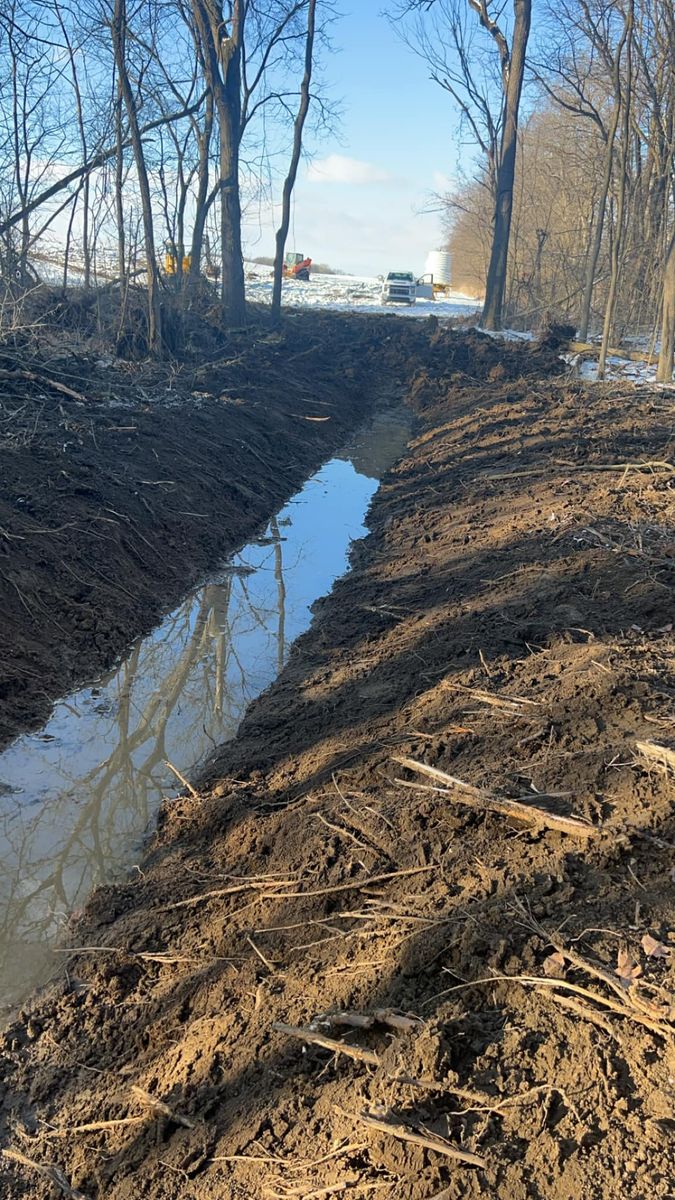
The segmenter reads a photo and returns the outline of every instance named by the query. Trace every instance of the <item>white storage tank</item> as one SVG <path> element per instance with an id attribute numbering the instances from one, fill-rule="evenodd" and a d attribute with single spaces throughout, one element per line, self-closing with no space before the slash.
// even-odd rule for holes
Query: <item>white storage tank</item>
<path id="1" fill-rule="evenodd" d="M 425 273 L 433 275 L 434 283 L 449 286 L 452 282 L 452 256 L 450 252 L 446 251 L 436 250 L 429 253 L 426 260 L 425 269 Z"/>

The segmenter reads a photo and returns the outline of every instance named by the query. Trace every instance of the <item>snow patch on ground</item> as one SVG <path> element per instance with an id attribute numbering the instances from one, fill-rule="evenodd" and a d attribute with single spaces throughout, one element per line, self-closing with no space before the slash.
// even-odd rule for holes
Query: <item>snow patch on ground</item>
<path id="1" fill-rule="evenodd" d="M 651 386 L 655 384 L 656 378 L 658 352 L 656 350 L 654 360 L 650 363 L 637 362 L 617 356 L 608 356 L 606 361 L 605 380 L 610 380 L 629 382 L 634 384 Z M 579 378 L 591 382 L 596 382 L 598 378 L 598 359 L 583 359 L 579 362 L 579 356 L 575 354 L 569 354 L 561 356 L 572 367 L 576 367 Z M 674 388 L 675 384 L 659 383 L 659 388 Z"/>
<path id="2" fill-rule="evenodd" d="M 533 340 L 535 335 L 533 331 L 526 331 L 511 329 L 504 329 L 497 331 L 483 329 L 482 332 L 491 337 L 499 339 L 524 342 Z"/>

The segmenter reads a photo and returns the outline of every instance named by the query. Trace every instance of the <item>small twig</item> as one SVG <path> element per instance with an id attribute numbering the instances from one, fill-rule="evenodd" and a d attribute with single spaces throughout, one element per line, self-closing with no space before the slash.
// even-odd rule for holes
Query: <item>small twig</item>
<path id="1" fill-rule="evenodd" d="M 596 964 L 566 946 L 542 927 L 537 926 L 542 935 L 547 937 L 551 945 L 560 954 L 573 966 L 602 981 L 617 995 L 621 1003 L 626 1003 L 626 990 L 612 974 L 601 965 Z"/>
<path id="2" fill-rule="evenodd" d="M 264 965 L 270 972 L 272 974 L 276 974 L 276 968 L 268 958 L 264 954 L 249 935 L 246 935 L 246 939 L 256 955 Z"/>
<path id="3" fill-rule="evenodd" d="M 267 891 L 271 894 L 263 894 L 258 898 L 266 901 L 293 898 L 307 899 L 352 890 L 360 890 L 376 884 L 437 869 L 434 865 L 399 870 L 348 881 L 341 884 L 305 891 L 276 891 L 271 889 L 284 885 L 275 880 L 266 885 L 250 883 L 251 888 Z M 223 888 L 202 893 L 164 907 L 163 911 L 186 907 L 204 900 L 215 898 L 243 889 Z"/>
<path id="4" fill-rule="evenodd" d="M 1 1153 L 5 1159 L 32 1169 L 58 1188 L 68 1200 L 87 1200 L 86 1196 L 80 1191 L 72 1187 L 62 1170 L 57 1165 L 39 1163 L 16 1150 L 10 1149 L 2 1149 Z"/>
<path id="5" fill-rule="evenodd" d="M 46 1137 L 57 1137 L 104 1131 L 110 1129 L 143 1123 L 147 1120 L 145 1116 L 105 1120 L 85 1123 L 80 1125 L 63 1128 L 56 1128 L 48 1129 Z"/>
<path id="6" fill-rule="evenodd" d="M 584 987 L 563 979 L 549 979 L 539 976 L 511 975 L 493 975 L 455 985 L 432 997 L 427 1005 L 453 992 L 477 986 L 504 982 L 536 987 L 545 994 L 552 989 L 569 991 L 573 993 L 607 1008 L 618 1015 L 641 1024 L 647 1028 L 665 1038 L 672 1038 L 674 1033 L 673 1028 L 646 1015 L 641 1011 Z"/>
<path id="7" fill-rule="evenodd" d="M 671 748 L 659 745 L 652 742 L 644 741 L 636 741 L 636 748 L 641 755 L 649 760 L 658 764 L 668 769 L 675 771 L 675 751 Z"/>
<path id="8" fill-rule="evenodd" d="M 361 890 L 375 884 L 431 871 L 438 869 L 434 864 L 394 871 L 359 879 L 350 880 L 344 883 L 304 892 L 280 892 L 274 897 L 266 897 L 267 899 L 276 898 L 282 899 L 287 898 L 310 898 L 352 890 Z"/>
<path id="9" fill-rule="evenodd" d="M 472 696 L 477 701 L 512 712 L 517 713 L 522 706 L 541 707 L 541 702 L 519 697 L 497 695 L 480 688 L 473 688 L 458 683 L 452 680 L 445 679 L 441 681 L 443 687 L 463 692 Z"/>
<path id="10" fill-rule="evenodd" d="M 78 945 L 80 946 L 54 947 L 52 952 L 67 955 L 74 955 L 84 953 L 105 953 L 118 954 L 127 958 L 148 962 L 153 962 L 160 965 L 171 965 L 183 962 L 197 963 L 203 960 L 193 955 L 182 956 L 173 954 L 169 951 L 143 952 L 135 952 L 120 946 L 116 947 Z M 208 958 L 208 962 L 232 962 L 230 958 L 216 956 Z"/>
<path id="11" fill-rule="evenodd" d="M 553 992 L 550 992 L 549 998 L 563 1008 L 591 1022 L 619 1041 L 621 1041 L 621 1035 L 611 1022 L 599 1012 L 572 997 Z"/>
<path id="12" fill-rule="evenodd" d="M 87 403 L 87 398 L 83 395 L 72 389 L 66 385 L 47 377 L 28 370 L 12 370 L 0 369 L 0 378 L 7 379 L 16 378 L 20 378 L 30 382 L 34 382 L 65 395 L 81 403 Z"/>
<path id="13" fill-rule="evenodd" d="M 181 772 L 168 760 L 164 760 L 165 765 L 183 785 L 194 798 L 199 798 L 199 794 L 193 786 Z"/>
<path id="14" fill-rule="evenodd" d="M 342 1115 L 359 1122 L 370 1128 L 398 1139 L 430 1150 L 473 1166 L 486 1168 L 487 1164 L 486 1160 L 477 1155 L 454 1146 L 443 1139 L 430 1134 L 422 1134 L 417 1132 L 401 1122 L 380 1117 L 367 1112 L 357 1113 L 352 1113 L 335 1106 L 337 1111 Z"/>
<path id="15" fill-rule="evenodd" d="M 284 1023 L 277 1022 L 272 1024 L 272 1029 L 287 1036 L 297 1038 L 311 1044 L 315 1044 L 334 1053 L 340 1053 L 350 1058 L 378 1067 L 380 1066 L 380 1057 L 376 1052 L 328 1037 L 309 1028 L 288 1025 Z"/>
<path id="16" fill-rule="evenodd" d="M 638 1010 L 651 1021 L 655 1021 L 657 1014 L 653 1005 L 640 994 L 639 985 L 635 984 L 629 988 L 624 987 L 610 970 L 585 958 L 552 937 L 543 927 L 539 927 L 543 935 L 549 938 L 550 944 L 574 966 L 600 980 L 613 991 L 618 998 L 622 1006 Z"/>
<path id="17" fill-rule="evenodd" d="M 367 845 L 361 841 L 349 830 L 337 824 L 331 822 L 320 813 L 313 814 L 328 828 L 338 834 L 339 836 L 348 838 L 351 841 L 359 848 L 364 851 L 373 853 L 373 847 Z"/>
<path id="18" fill-rule="evenodd" d="M 371 1014 L 364 1014 L 355 1012 L 345 1011 L 327 1015 L 319 1020 L 325 1020 L 333 1025 L 345 1026 L 353 1028 L 370 1029 L 379 1024 L 402 1031 L 408 1031 L 412 1029 L 421 1027 L 424 1023 L 421 1018 L 413 1017 L 396 1013 L 386 1009 L 377 1009 Z"/>
<path id="19" fill-rule="evenodd" d="M 161 1100 L 137 1086 L 133 1086 L 131 1090 L 133 1095 L 137 1100 L 157 1113 L 188 1129 L 192 1129 L 196 1128 L 196 1123 L 188 1118 L 178 1113 Z"/>
<path id="20" fill-rule="evenodd" d="M 251 890 L 260 891 L 277 889 L 281 886 L 293 884 L 294 880 L 286 881 L 275 879 L 264 880 L 252 879 L 242 883 L 208 891 L 171 904 L 165 907 L 163 911 L 170 911 L 186 907 L 207 899 L 238 894 L 242 892 Z"/>
<path id="21" fill-rule="evenodd" d="M 479 657 L 482 665 L 488 677 L 491 678 L 492 674 L 488 663 L 485 657 L 483 650 L 479 648 Z"/>
<path id="22" fill-rule="evenodd" d="M 331 774 L 332 781 L 339 796 L 347 808 L 357 817 L 361 815 L 350 802 L 341 790 L 336 779 L 335 774 Z M 395 832 L 395 825 L 382 813 L 368 805 L 362 802 L 362 807 L 367 811 L 371 813 L 378 819 L 382 820 L 391 830 Z"/>
<path id="23" fill-rule="evenodd" d="M 611 472 L 620 471 L 625 472 L 630 470 L 643 471 L 662 471 L 675 472 L 675 465 L 665 461 L 636 461 L 611 464 L 588 463 L 576 464 L 566 463 L 556 464 L 564 467 L 565 472 L 599 471 L 606 471 Z M 478 477 L 483 480 L 503 480 L 521 478 L 542 474 L 550 470 L 552 464 L 546 463 L 541 466 L 520 471 L 501 473 L 489 473 Z"/>
<path id="24" fill-rule="evenodd" d="M 429 1079 L 420 1078 L 405 1074 L 396 1076 L 383 1068 L 382 1061 L 377 1053 L 363 1048 L 322 1035 L 310 1028 L 290 1026 L 282 1023 L 276 1023 L 271 1027 L 276 1031 L 298 1038 L 310 1044 L 315 1044 L 334 1053 L 339 1053 L 383 1070 L 388 1082 L 397 1086 L 414 1087 L 433 1092 L 438 1092 L 455 1096 L 472 1105 L 474 1111 L 486 1111 L 491 1108 L 489 1096 L 452 1085 Z M 503 1102 L 514 1102 L 517 1097 L 511 1097 Z"/>

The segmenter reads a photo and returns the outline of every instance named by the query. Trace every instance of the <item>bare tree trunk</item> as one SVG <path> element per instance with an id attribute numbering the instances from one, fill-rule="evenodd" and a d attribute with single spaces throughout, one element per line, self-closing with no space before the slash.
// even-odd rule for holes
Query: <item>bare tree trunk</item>
<path id="1" fill-rule="evenodd" d="M 63 274 L 62 292 L 65 297 L 68 282 L 69 264 L 73 225 L 79 197 L 79 189 L 73 198 L 71 211 L 68 223 L 64 251 Z"/>
<path id="2" fill-rule="evenodd" d="M 487 277 L 485 301 L 482 316 L 482 327 L 493 330 L 501 328 L 506 281 L 516 159 L 519 109 L 525 66 L 525 57 L 531 22 L 531 0 L 513 0 L 515 18 L 510 57 L 503 67 L 505 90 L 504 119 L 497 179 L 497 187 L 492 244 Z"/>
<path id="3" fill-rule="evenodd" d="M 632 2 L 624 18 L 623 28 L 612 62 L 612 77 L 614 96 L 614 106 L 607 133 L 605 158 L 599 200 L 598 210 L 590 253 L 586 265 L 586 271 L 579 330 L 580 340 L 586 341 L 589 327 L 594 284 L 602 245 L 607 204 L 613 169 L 614 145 L 622 107 L 623 84 L 621 73 L 621 62 L 624 48 L 629 37 L 632 39 L 633 18 L 633 7 Z"/>
<path id="4" fill-rule="evenodd" d="M 116 0 L 112 26 L 113 45 L 120 85 L 128 121 L 141 198 L 145 245 L 148 306 L 148 346 L 150 353 L 160 356 L 162 347 L 161 314 L 159 291 L 159 277 L 155 250 L 152 206 L 149 182 L 137 112 L 126 66 L 125 44 L 126 24 L 126 0 Z"/>
<path id="5" fill-rule="evenodd" d="M 673 377 L 673 360 L 675 352 L 675 227 L 671 232 L 664 266 L 663 283 L 663 296 L 660 349 L 656 377 L 658 382 L 671 382 Z"/>
<path id="6" fill-rule="evenodd" d="M 213 97 L 210 91 L 207 96 L 204 126 L 198 137 L 199 157 L 195 211 L 191 244 L 191 258 L 187 285 L 187 291 L 193 290 L 199 280 L 204 232 L 210 204 L 208 196 L 209 172 L 209 155 L 213 123 Z"/>
<path id="7" fill-rule="evenodd" d="M 275 321 L 280 319 L 281 307 L 282 277 L 285 246 L 290 224 L 292 192 L 295 184 L 302 148 L 302 138 L 304 126 L 310 103 L 310 88 L 312 72 L 315 30 L 316 0 L 308 0 L 307 31 L 305 45 L 305 56 L 304 73 L 301 85 L 299 106 L 295 121 L 292 153 L 288 172 L 283 186 L 281 223 L 276 235 L 276 245 L 272 302 L 272 316 Z"/>
<path id="8" fill-rule="evenodd" d="M 624 118 L 623 122 L 619 190 L 618 194 L 616 223 L 611 253 L 611 266 L 610 283 L 604 317 L 602 341 L 599 358 L 598 371 L 598 379 L 604 379 L 607 354 L 614 315 L 624 235 L 625 204 L 627 177 L 631 111 L 633 99 L 632 74 L 632 40 L 634 9 L 633 0 L 629 0 L 629 4 L 624 27 L 626 36 L 627 54 L 627 67 L 623 93 L 623 106 Z"/>
<path id="9" fill-rule="evenodd" d="M 69 57 L 77 120 L 83 159 L 86 163 L 89 156 L 84 116 L 84 109 L 76 56 L 67 26 L 61 11 L 59 0 L 56 0 L 55 9 Z M 81 189 L 83 197 L 82 251 L 83 259 L 83 288 L 89 290 L 91 282 L 91 257 L 89 223 L 90 191 L 90 176 L 85 174 Z"/>
<path id="10" fill-rule="evenodd" d="M 116 147 L 115 172 L 115 208 L 117 228 L 117 243 L 118 273 L 123 290 L 126 283 L 126 256 L 125 233 L 125 219 L 122 193 L 124 172 L 122 124 L 122 95 L 121 86 L 118 78 L 115 108 L 115 125 Z"/>
<path id="11" fill-rule="evenodd" d="M 90 208 L 90 180 L 89 176 L 85 176 L 83 190 L 83 218 L 82 239 L 83 261 L 83 286 L 85 290 L 89 290 L 91 286 L 91 253 L 89 224 Z"/>
<path id="12" fill-rule="evenodd" d="M 587 340 L 593 292 L 600 253 L 602 245 L 607 202 L 612 175 L 614 144 L 619 117 L 620 101 L 617 99 L 613 113 L 607 140 L 603 175 L 600 191 L 597 214 L 590 251 L 587 260 L 579 330 L 579 337 L 582 342 Z"/>
<path id="13" fill-rule="evenodd" d="M 12 21 L 7 38 L 10 55 L 11 87 L 11 140 L 13 151 L 13 180 L 15 192 L 25 210 L 29 198 L 31 163 L 31 148 L 28 143 L 27 136 L 26 108 L 28 83 L 25 73 L 32 74 L 33 62 L 30 67 L 24 62 L 23 77 L 20 68 L 20 52 L 15 43 L 14 30 L 15 4 L 10 5 Z M 21 218 L 19 243 L 11 257 L 15 258 L 14 267 L 18 281 L 23 288 L 29 283 L 28 264 L 28 253 L 31 239 L 28 212 Z"/>
<path id="14" fill-rule="evenodd" d="M 243 33 L 243 8 L 241 0 L 234 0 L 230 39 L 221 39 L 220 53 L 224 83 L 222 94 L 223 103 L 219 110 L 221 215 L 221 294 L 226 323 L 231 326 L 243 325 L 246 319 L 245 286 L 241 237 L 241 214 L 239 184 L 239 154 L 241 107 L 241 41 Z"/>
<path id="15" fill-rule="evenodd" d="M 225 321 L 230 326 L 242 325 L 246 319 L 245 288 L 241 239 L 241 216 L 239 186 L 239 147 L 241 120 L 241 68 L 244 10 L 243 0 L 232 0 L 230 21 L 226 23 L 223 16 L 221 0 L 193 0 L 193 12 L 201 46 L 207 83 L 213 96 L 218 117 L 219 139 L 219 186 L 221 205 L 220 237 L 221 245 L 221 297 Z"/>

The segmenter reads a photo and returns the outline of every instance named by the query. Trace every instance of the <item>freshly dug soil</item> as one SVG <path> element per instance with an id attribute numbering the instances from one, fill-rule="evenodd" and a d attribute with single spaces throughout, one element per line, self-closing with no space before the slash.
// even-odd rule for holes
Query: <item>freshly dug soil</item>
<path id="1" fill-rule="evenodd" d="M 278 681 L 250 709 L 238 736 L 213 762 L 199 792 L 166 805 L 148 860 L 130 882 L 95 893 L 75 930 L 67 977 L 36 998 L 2 1039 L 2 1143 L 11 1153 L 0 1173 L 7 1198 L 76 1195 L 107 1200 L 370 1196 L 401 1200 L 571 1200 L 672 1196 L 675 1053 L 674 723 L 672 469 L 667 468 L 673 411 L 662 394 L 548 378 L 552 354 L 418 328 L 418 371 L 409 389 L 422 431 L 374 499 L 368 538 L 355 549 L 353 569 L 325 599 Z M 453 776 L 448 787 L 395 760 L 406 757 Z M 536 812 L 524 819 L 486 802 L 485 794 L 502 802 L 518 798 Z M 561 830 L 550 815 L 583 822 Z M 300 1038 L 276 1025 L 312 1028 Z"/>
<path id="2" fill-rule="evenodd" d="M 122 364 L 62 349 L 36 356 L 9 350 L 0 350 L 0 602 L 3 618 L 0 640 L 0 746 L 29 725 L 46 720 L 52 700 L 108 668 L 136 635 L 145 634 L 198 578 L 244 541 L 304 480 L 398 380 L 400 367 L 421 337 L 420 332 L 397 321 L 304 315 L 287 319 L 282 334 L 256 327 L 223 347 L 214 362 L 164 366 Z"/>
<path id="3" fill-rule="evenodd" d="M 0 639 L 0 746 L 31 725 L 46 720 L 53 700 L 107 670 L 137 635 L 145 634 L 187 589 L 253 533 L 377 405 L 395 398 L 421 360 L 435 373 L 451 364 L 462 370 L 471 359 L 481 378 L 502 369 L 500 344 L 474 331 L 460 336 L 438 330 L 438 322 L 304 312 L 287 316 L 281 333 L 259 324 L 227 341 L 209 361 L 158 366 L 120 363 L 67 349 L 67 338 L 38 357 L 27 351 L 0 349 L 0 605 L 4 617 Z M 516 370 L 538 370 L 528 350 L 516 346 L 508 352 Z M 552 369 L 559 369 L 554 345 L 545 351 Z"/>

